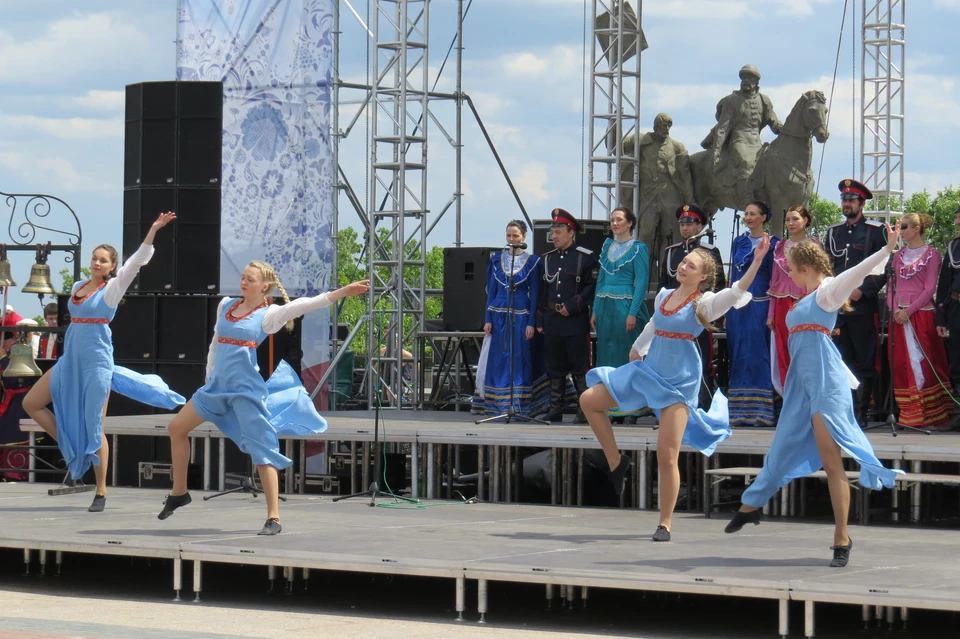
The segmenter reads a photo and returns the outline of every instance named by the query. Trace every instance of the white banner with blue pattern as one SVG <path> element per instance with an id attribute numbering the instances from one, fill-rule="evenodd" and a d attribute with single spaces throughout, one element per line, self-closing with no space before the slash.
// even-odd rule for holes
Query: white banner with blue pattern
<path id="1" fill-rule="evenodd" d="M 240 273 L 250 260 L 263 260 L 273 265 L 290 296 L 314 295 L 331 288 L 332 242 L 334 168 L 330 138 L 333 0 L 179 0 L 177 74 L 179 80 L 216 80 L 224 82 L 221 257 L 220 290 L 227 295 L 238 294 Z M 328 359 L 329 313 L 322 311 L 303 318 L 304 380 L 317 379 Z"/>

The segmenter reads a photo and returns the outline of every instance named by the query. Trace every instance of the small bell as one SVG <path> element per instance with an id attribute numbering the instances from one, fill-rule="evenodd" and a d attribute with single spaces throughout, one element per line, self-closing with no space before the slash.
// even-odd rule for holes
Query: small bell
<path id="1" fill-rule="evenodd" d="M 4 371 L 2 377 L 6 378 L 25 377 L 40 377 L 42 373 L 35 361 L 32 346 L 21 341 L 12 345 L 10 353 L 10 363 Z M 26 333 L 21 333 L 19 339 L 25 339 Z"/>
<path id="2" fill-rule="evenodd" d="M 0 244 L 0 287 L 16 287 L 17 284 L 12 277 L 10 264 L 7 257 L 5 244 Z"/>
<path id="3" fill-rule="evenodd" d="M 25 293 L 35 293 L 39 295 L 57 295 L 57 290 L 53 287 L 51 282 L 50 267 L 46 264 L 47 254 L 46 248 L 42 245 L 37 245 L 36 263 L 32 266 L 29 280 L 25 286 L 20 290 Z"/>

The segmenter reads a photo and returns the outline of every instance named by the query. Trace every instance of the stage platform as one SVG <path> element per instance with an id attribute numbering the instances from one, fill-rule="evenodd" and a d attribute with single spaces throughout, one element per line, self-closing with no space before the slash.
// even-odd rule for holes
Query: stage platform
<path id="1" fill-rule="evenodd" d="M 547 596 L 602 598 L 604 588 L 779 600 L 779 633 L 788 634 L 789 601 L 803 601 L 805 636 L 813 636 L 815 603 L 836 603 L 885 608 L 903 614 L 912 609 L 960 611 L 960 538 L 955 531 L 852 526 L 851 535 L 856 543 L 847 569 L 829 569 L 831 525 L 764 521 L 733 536 L 722 533 L 726 518 L 709 520 L 700 515 L 677 514 L 673 528 L 674 542 L 653 544 L 649 539 L 658 522 L 657 514 L 631 510 L 475 503 L 427 502 L 418 507 L 370 508 L 367 499 L 334 503 L 328 498 L 294 495 L 280 506 L 284 531 L 276 537 L 256 536 L 265 516 L 264 499 L 237 494 L 206 502 L 194 491 L 194 502 L 163 522 L 156 519 L 165 491 L 138 489 L 111 489 L 105 513 L 87 513 L 90 494 L 47 496 L 43 485 L 6 483 L 0 488 L 0 548 L 22 549 L 32 571 L 54 572 L 65 554 L 65 569 L 69 569 L 69 552 L 169 559 L 172 563 L 171 585 L 180 595 L 185 567 L 193 574 L 192 590 L 200 597 L 204 564 L 238 564 L 250 567 L 251 577 L 267 575 L 294 580 L 302 569 L 418 576 L 449 580 L 457 612 L 474 620 L 487 616 L 487 593 L 498 582 L 546 584 Z M 475 581 L 478 599 L 468 607 L 465 599 L 467 581 Z"/>

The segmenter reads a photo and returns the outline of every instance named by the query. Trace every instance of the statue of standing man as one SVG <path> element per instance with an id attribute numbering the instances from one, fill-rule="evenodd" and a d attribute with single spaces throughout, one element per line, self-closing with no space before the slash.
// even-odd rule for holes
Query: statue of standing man
<path id="1" fill-rule="evenodd" d="M 740 89 L 721 99 L 717 106 L 716 118 L 718 122 L 700 145 L 705 149 L 712 150 L 714 174 L 722 188 L 736 187 L 738 209 L 743 210 L 748 202 L 754 198 L 754 190 L 751 178 L 762 143 L 759 132 L 768 125 L 775 134 L 779 134 L 782 126 L 774 111 L 771 99 L 759 92 L 760 73 L 756 65 L 746 64 L 740 71 L 741 84 Z"/>
<path id="2" fill-rule="evenodd" d="M 692 179 L 688 152 L 682 143 L 668 136 L 673 123 L 672 119 L 667 113 L 660 113 L 655 118 L 652 132 L 645 133 L 639 140 L 639 208 L 637 212 L 640 241 L 644 243 L 655 261 L 662 249 L 680 239 L 679 226 L 675 213 L 676 209 L 683 204 L 694 201 Z M 620 171 L 622 180 L 631 181 L 633 176 L 633 162 L 625 158 L 633 156 L 636 143 L 636 136 L 630 136 L 623 141 L 622 156 Z M 632 206 L 632 188 L 621 188 L 620 204 Z"/>

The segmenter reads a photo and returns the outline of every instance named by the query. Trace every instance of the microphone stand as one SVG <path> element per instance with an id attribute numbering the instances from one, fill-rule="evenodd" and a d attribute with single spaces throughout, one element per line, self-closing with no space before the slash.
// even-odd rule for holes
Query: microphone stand
<path id="1" fill-rule="evenodd" d="M 888 373 L 889 379 L 887 386 L 887 396 L 884 403 L 887 410 L 887 416 L 884 422 L 878 422 L 865 425 L 861 430 L 866 431 L 888 425 L 892 437 L 898 437 L 898 428 L 914 432 L 920 432 L 926 435 L 932 435 L 931 430 L 900 424 L 895 414 L 894 380 L 895 361 L 894 338 L 894 313 L 897 304 L 895 262 L 896 257 L 894 254 L 886 271 L 886 284 L 889 298 L 884 303 L 887 328 Z M 891 302 L 894 306 L 891 310 Z"/>
<path id="2" fill-rule="evenodd" d="M 524 415 L 518 414 L 515 410 L 515 360 L 514 356 L 515 322 L 514 296 L 515 292 L 514 274 L 515 254 L 513 249 L 518 247 L 507 245 L 511 256 L 509 273 L 507 273 L 508 281 L 508 298 L 507 309 L 508 319 L 507 324 L 510 362 L 509 366 L 510 384 L 509 405 L 506 412 L 498 415 L 476 420 L 476 424 L 487 423 L 503 419 L 505 424 L 515 420 L 522 420 L 547 426 L 550 422 Z M 517 246 L 522 248 L 522 244 Z"/>

